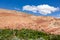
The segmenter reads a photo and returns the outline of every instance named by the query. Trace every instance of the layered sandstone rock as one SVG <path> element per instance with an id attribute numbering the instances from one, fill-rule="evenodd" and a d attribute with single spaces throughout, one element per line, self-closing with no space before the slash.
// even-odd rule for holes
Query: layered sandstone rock
<path id="1" fill-rule="evenodd" d="M 45 16 L 36 16 L 28 14 L 25 13 L 12 10 L 10 10 L 0 9 L 0 29 L 18 29 L 19 30 L 23 28 L 28 29 L 36 30 L 39 31 L 43 31 L 47 33 L 56 34 L 60 35 L 60 19 L 54 18 L 55 17 Z"/>

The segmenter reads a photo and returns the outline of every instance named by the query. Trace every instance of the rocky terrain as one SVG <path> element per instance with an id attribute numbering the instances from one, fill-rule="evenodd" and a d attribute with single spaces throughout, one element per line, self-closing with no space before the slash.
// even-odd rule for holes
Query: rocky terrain
<path id="1" fill-rule="evenodd" d="M 0 29 L 14 29 L 12 30 L 16 29 L 19 30 L 23 28 L 28 29 L 36 30 L 39 31 L 43 31 L 47 33 L 60 35 L 60 19 L 49 16 L 37 16 L 29 14 L 23 13 L 24 12 L 19 12 L 14 10 L 10 10 L 0 9 Z"/>

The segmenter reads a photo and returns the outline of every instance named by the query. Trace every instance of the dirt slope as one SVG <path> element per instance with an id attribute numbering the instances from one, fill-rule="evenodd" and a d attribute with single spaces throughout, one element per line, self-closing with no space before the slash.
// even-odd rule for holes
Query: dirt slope
<path id="1" fill-rule="evenodd" d="M 60 35 L 60 19 L 54 18 L 55 17 L 45 16 L 36 16 L 28 14 L 25 14 L 25 13 L 12 10 L 10 10 L 0 9 L 0 29 L 18 29 L 19 30 L 23 28 L 27 29 L 31 29 L 35 30 L 42 31 L 53 34 L 57 34 Z"/>

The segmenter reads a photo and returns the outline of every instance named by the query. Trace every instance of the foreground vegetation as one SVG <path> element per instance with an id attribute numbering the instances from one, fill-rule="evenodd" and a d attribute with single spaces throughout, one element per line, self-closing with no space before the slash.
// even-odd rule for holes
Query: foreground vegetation
<path id="1" fill-rule="evenodd" d="M 13 30 L 7 29 L 1 30 L 0 28 L 0 40 L 60 40 L 60 35 L 56 35 L 46 34 L 47 33 L 37 31 L 25 29 L 19 30 Z"/>

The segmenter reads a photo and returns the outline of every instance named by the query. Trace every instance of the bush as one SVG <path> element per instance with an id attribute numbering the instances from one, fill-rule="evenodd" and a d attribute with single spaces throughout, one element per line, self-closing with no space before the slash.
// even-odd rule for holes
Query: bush
<path id="1" fill-rule="evenodd" d="M 16 30 L 4 29 L 5 30 L 0 30 L 0 40 L 18 40 L 22 39 L 27 40 L 40 40 L 38 39 L 45 40 L 60 40 L 60 35 L 56 35 L 46 34 L 46 33 L 33 30 L 25 29 L 20 30 Z"/>

